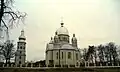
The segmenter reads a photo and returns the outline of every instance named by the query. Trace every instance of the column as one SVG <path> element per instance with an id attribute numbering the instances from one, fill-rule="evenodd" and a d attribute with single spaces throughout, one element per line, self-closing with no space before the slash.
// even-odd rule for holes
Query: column
<path id="1" fill-rule="evenodd" d="M 11 64 L 11 67 L 13 67 L 13 64 Z"/>
<path id="2" fill-rule="evenodd" d="M 68 65 L 68 69 L 70 67 L 69 63 Z"/>
<path id="3" fill-rule="evenodd" d="M 113 62 L 112 65 L 113 66 L 114 66 Z"/>
<path id="4" fill-rule="evenodd" d="M 102 63 L 100 63 L 101 68 L 102 67 Z"/>
<path id="5" fill-rule="evenodd" d="M 106 63 L 106 66 L 108 66 L 108 63 Z"/>
<path id="6" fill-rule="evenodd" d="M 96 67 L 96 63 L 94 63 L 94 67 Z"/>
<path id="7" fill-rule="evenodd" d="M 15 67 L 17 67 L 17 64 L 15 64 Z"/>
<path id="8" fill-rule="evenodd" d="M 25 63 L 25 67 L 27 67 L 27 63 Z"/>
<path id="9" fill-rule="evenodd" d="M 40 68 L 40 64 L 39 62 L 39 66 Z"/>
<path id="10" fill-rule="evenodd" d="M 22 67 L 22 64 L 20 64 L 20 67 Z"/>
<path id="11" fill-rule="evenodd" d="M 88 62 L 88 68 L 89 66 L 89 60 Z"/>
<path id="12" fill-rule="evenodd" d="M 31 69 L 33 67 L 33 63 L 31 63 Z"/>
<path id="13" fill-rule="evenodd" d="M 7 64 L 7 67 L 9 67 L 9 64 Z"/>
<path id="14" fill-rule="evenodd" d="M 61 67 L 64 67 L 62 65 L 61 63 Z"/>
<path id="15" fill-rule="evenodd" d="M 119 62 L 118 65 L 119 67 Z"/>
<path id="16" fill-rule="evenodd" d="M 86 66 L 86 60 L 85 62 L 85 68 Z"/>
<path id="17" fill-rule="evenodd" d="M 81 64 L 81 63 L 80 61 L 79 64 L 79 68 Z"/>
<path id="18" fill-rule="evenodd" d="M 4 68 L 4 63 L 3 66 Z"/>

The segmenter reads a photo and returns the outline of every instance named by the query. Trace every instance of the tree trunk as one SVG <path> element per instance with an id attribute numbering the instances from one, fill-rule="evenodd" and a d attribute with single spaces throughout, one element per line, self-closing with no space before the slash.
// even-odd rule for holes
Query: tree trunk
<path id="1" fill-rule="evenodd" d="M 110 54 L 110 64 L 112 64 L 112 58 Z"/>
<path id="2" fill-rule="evenodd" d="M 1 0 L 1 4 L 0 15 L 0 26 L 1 28 L 2 19 L 4 12 L 4 0 Z"/>
<path id="3" fill-rule="evenodd" d="M 7 58 L 6 60 L 6 66 L 7 64 Z"/>
<path id="4" fill-rule="evenodd" d="M 116 60 L 114 55 L 113 57 L 114 65 L 116 61 Z"/>

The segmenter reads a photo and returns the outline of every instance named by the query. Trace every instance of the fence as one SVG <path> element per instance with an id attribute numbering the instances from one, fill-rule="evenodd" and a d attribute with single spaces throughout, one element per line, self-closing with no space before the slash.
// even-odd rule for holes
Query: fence
<path id="1" fill-rule="evenodd" d="M 18 67 L 27 68 L 44 68 L 42 67 L 46 68 L 45 67 L 47 68 L 51 67 L 49 68 L 53 67 L 51 68 L 65 67 L 69 68 L 72 67 L 78 68 L 81 67 L 93 68 L 94 66 L 94 68 L 97 67 L 95 68 L 99 67 L 97 68 L 104 67 L 120 67 L 120 64 L 118 63 L 92 63 L 86 62 L 84 63 L 80 63 L 77 65 L 47 65 L 49 66 L 38 64 L 33 63 L 19 64 L 3 64 L 5 63 L 1 64 L 0 63 L 0 67 L 4 68 L 5 67 L 16 67 L 20 68 Z"/>

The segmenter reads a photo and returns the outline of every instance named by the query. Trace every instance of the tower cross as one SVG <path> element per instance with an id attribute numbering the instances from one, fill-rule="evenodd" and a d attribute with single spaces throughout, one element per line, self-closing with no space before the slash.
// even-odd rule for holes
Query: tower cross
<path id="1" fill-rule="evenodd" d="M 63 21 L 63 17 L 61 17 L 61 26 L 62 28 L 64 24 Z"/>

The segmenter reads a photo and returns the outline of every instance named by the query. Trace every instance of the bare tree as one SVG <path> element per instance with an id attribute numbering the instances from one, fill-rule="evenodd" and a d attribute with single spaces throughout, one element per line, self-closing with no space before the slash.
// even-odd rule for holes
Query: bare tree
<path id="1" fill-rule="evenodd" d="M 97 50 L 98 52 L 96 45 L 94 49 L 94 56 L 96 65 L 97 63 Z"/>
<path id="2" fill-rule="evenodd" d="M 15 51 L 14 45 L 12 41 L 8 40 L 9 41 L 6 41 L 2 47 L 2 54 L 5 60 L 6 60 L 6 64 L 10 63 L 10 59 L 14 57 Z"/>
<path id="3" fill-rule="evenodd" d="M 6 28 L 8 28 L 8 24 L 5 23 L 6 19 L 4 18 L 8 17 L 8 21 L 12 23 L 9 23 L 12 25 L 16 23 L 19 22 L 19 20 L 23 20 L 26 15 L 26 13 L 22 13 L 18 11 L 14 11 L 13 8 L 12 3 L 13 5 L 14 0 L 0 0 L 1 1 L 0 4 L 0 27 L 2 23 L 3 23 Z M 17 22 L 16 22 L 16 21 L 17 21 Z"/>
<path id="4" fill-rule="evenodd" d="M 118 55 L 116 49 L 117 49 L 117 45 L 116 47 L 115 43 L 111 42 L 109 43 L 108 44 L 109 52 L 110 56 L 109 54 L 110 59 L 110 63 L 114 63 L 115 64 L 118 59 Z"/>
<path id="5" fill-rule="evenodd" d="M 89 46 L 88 50 L 86 54 L 88 54 L 86 56 L 86 60 L 91 60 L 93 64 L 93 58 L 95 57 L 93 57 L 95 50 L 95 46 Z"/>
<path id="6" fill-rule="evenodd" d="M 98 55 L 101 63 L 105 62 L 104 61 L 104 46 L 102 44 L 98 46 L 98 53 L 99 51 Z"/>
<path id="7" fill-rule="evenodd" d="M 9 39 L 9 29 L 13 27 L 14 26 L 20 22 L 18 21 L 22 21 L 23 23 L 25 16 L 26 18 L 26 13 L 23 13 L 15 10 L 15 8 L 13 6 L 14 0 L 0 0 L 0 27 L 3 26 L 7 29 L 6 32 L 8 41 Z"/>

